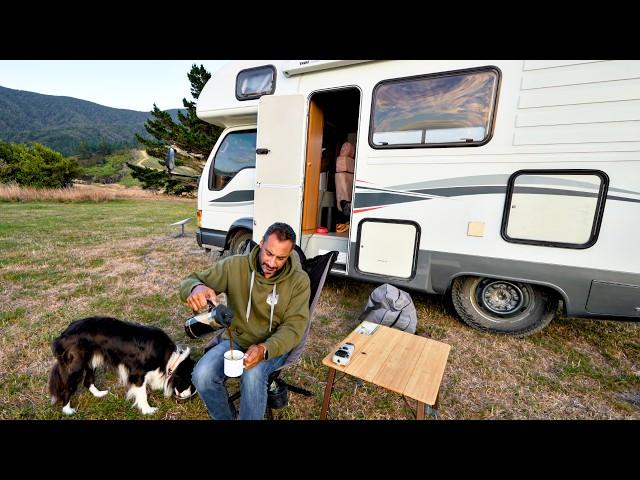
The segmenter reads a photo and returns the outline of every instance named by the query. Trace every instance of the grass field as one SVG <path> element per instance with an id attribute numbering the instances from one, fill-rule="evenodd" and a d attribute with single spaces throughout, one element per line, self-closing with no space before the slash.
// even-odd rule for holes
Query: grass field
<path id="1" fill-rule="evenodd" d="M 49 343 L 74 319 L 98 313 L 161 327 L 177 341 L 191 346 L 197 360 L 207 339 L 190 340 L 183 333 L 183 323 L 191 311 L 179 300 L 177 288 L 181 279 L 193 271 L 205 268 L 217 258 L 204 252 L 194 241 L 194 222 L 187 224 L 187 237 L 176 238 L 177 228 L 168 224 L 195 215 L 195 200 L 158 198 L 95 202 L 0 202 L 0 419 L 65 419 L 59 406 L 50 406 L 47 391 L 48 373 L 53 361 Z M 440 297 L 411 293 L 418 312 L 417 334 L 449 343 L 452 347 L 440 392 L 439 419 L 640 419 L 640 323 L 557 318 L 543 331 L 522 340 L 475 331 L 444 311 Z M 277 419 L 318 419 L 328 369 L 320 363 L 331 347 L 357 325 L 357 317 L 375 285 L 330 277 L 323 291 L 302 362 L 284 373 L 285 379 L 310 389 L 314 397 L 292 396 L 288 407 L 274 412 Z M 111 392 L 99 400 L 83 388 L 72 401 L 78 419 L 207 419 L 207 412 L 199 399 L 179 403 L 155 391 L 150 394 L 150 405 L 160 407 L 156 415 L 147 418 L 132 406 L 112 373 L 99 374 L 96 385 Z M 370 384 L 358 385 L 348 376 L 335 383 L 330 419 L 406 419 L 414 417 L 403 397 Z"/>

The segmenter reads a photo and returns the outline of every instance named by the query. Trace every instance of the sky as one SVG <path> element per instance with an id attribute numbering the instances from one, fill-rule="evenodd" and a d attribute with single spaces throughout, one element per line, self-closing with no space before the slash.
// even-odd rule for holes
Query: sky
<path id="1" fill-rule="evenodd" d="M 183 108 L 182 99 L 192 100 L 189 81 L 187 75 L 193 64 L 202 65 L 212 74 L 227 62 L 226 60 L 19 60 L 0 60 L 0 86 L 8 88 L 50 95 L 67 96 L 89 101 L 110 107 L 142 111 L 152 111 L 154 102 L 161 110 Z"/>

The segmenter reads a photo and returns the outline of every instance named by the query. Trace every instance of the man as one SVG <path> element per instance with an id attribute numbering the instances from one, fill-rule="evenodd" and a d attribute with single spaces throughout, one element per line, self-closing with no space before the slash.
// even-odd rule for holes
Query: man
<path id="1" fill-rule="evenodd" d="M 296 255 L 291 255 L 295 244 L 295 231 L 286 223 L 275 223 L 268 228 L 259 244 L 247 255 L 235 255 L 219 261 L 212 267 L 202 272 L 193 274 L 183 280 L 180 289 L 181 298 L 194 310 L 206 307 L 208 299 L 217 304 L 216 293 L 227 292 L 228 305 L 235 313 L 230 327 L 233 336 L 234 348 L 245 352 L 244 363 L 245 369 L 241 377 L 241 394 L 239 419 L 263 419 L 267 401 L 267 382 L 270 374 L 284 364 L 289 353 L 300 341 L 309 320 L 309 299 L 310 293 L 309 278 L 303 270 Z M 192 380 L 212 417 L 217 420 L 234 418 L 234 413 L 228 403 L 228 393 L 224 385 L 224 354 L 229 348 L 228 335 L 225 331 L 221 342 L 205 354 L 199 361 L 193 371 Z"/>

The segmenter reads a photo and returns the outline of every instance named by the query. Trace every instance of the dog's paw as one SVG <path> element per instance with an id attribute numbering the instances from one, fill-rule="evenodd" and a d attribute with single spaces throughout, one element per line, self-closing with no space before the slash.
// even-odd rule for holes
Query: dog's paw
<path id="1" fill-rule="evenodd" d="M 64 406 L 62 410 L 64 414 L 69 415 L 76 413 L 76 409 L 70 407 L 70 404 L 68 404 Z"/>
<path id="2" fill-rule="evenodd" d="M 155 414 L 158 409 L 157 407 L 148 407 L 144 408 L 141 408 L 141 410 L 142 414 L 147 415 Z"/>
<path id="3" fill-rule="evenodd" d="M 95 385 L 91 384 L 89 388 L 90 391 L 95 397 L 100 398 L 104 396 L 108 393 L 108 390 L 103 390 L 103 391 L 96 388 Z"/>

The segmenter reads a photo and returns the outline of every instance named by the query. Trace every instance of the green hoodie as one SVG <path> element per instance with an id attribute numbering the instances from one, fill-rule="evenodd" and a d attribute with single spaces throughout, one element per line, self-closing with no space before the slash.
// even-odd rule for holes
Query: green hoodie
<path id="1" fill-rule="evenodd" d="M 274 358 L 290 351 L 299 343 L 309 320 L 309 306 L 310 288 L 308 276 L 302 269 L 299 259 L 295 254 L 290 255 L 282 269 L 268 280 L 256 269 L 260 249 L 258 245 L 247 255 L 235 255 L 219 261 L 208 269 L 191 275 L 182 280 L 180 287 L 180 297 L 184 302 L 196 285 L 203 284 L 213 289 L 216 293 L 227 292 L 228 306 L 235 312 L 231 327 L 234 339 L 245 351 L 251 345 L 264 342 L 267 346 L 269 358 Z M 275 293 L 276 303 L 273 309 L 266 299 Z M 226 329 L 222 338 L 229 339 Z M 251 301 L 249 302 L 249 291 L 251 291 Z"/>

